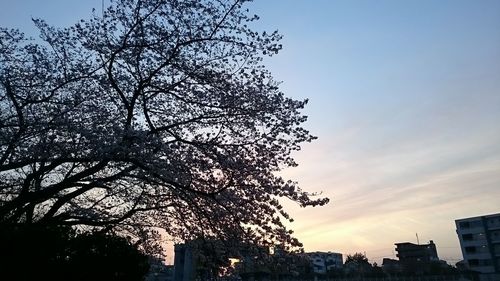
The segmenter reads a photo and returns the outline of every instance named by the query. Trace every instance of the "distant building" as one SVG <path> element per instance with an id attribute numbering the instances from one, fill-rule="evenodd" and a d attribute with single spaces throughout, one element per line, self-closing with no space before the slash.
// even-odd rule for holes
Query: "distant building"
<path id="1" fill-rule="evenodd" d="M 460 242 L 462 253 L 467 266 L 472 270 L 482 273 L 500 273 L 500 213 L 488 215 L 468 218 L 458 219 L 455 221 L 457 234 Z"/>
<path id="2" fill-rule="evenodd" d="M 173 281 L 190 281 L 194 279 L 195 275 L 196 261 L 194 257 L 192 249 L 189 245 L 185 244 L 175 244 L 174 247 L 174 258 Z"/>
<path id="3" fill-rule="evenodd" d="M 415 244 L 407 242 L 401 243 L 396 243 L 396 250 L 398 253 L 396 256 L 398 257 L 400 262 L 404 263 L 409 262 L 424 262 L 439 261 L 437 253 L 436 246 L 432 240 L 430 240 L 429 244 Z"/>
<path id="4" fill-rule="evenodd" d="M 399 260 L 397 260 L 389 258 L 383 258 L 382 265 L 382 270 L 386 273 L 390 275 L 398 274 L 398 273 L 402 272 L 401 266 Z"/>
<path id="5" fill-rule="evenodd" d="M 300 278 L 313 272 L 310 262 L 310 257 L 304 254 L 291 253 L 278 246 L 273 248 L 253 245 L 246 243 L 234 243 L 230 246 L 226 243 L 219 240 L 203 240 L 195 239 L 182 244 L 178 244 L 174 245 L 175 256 L 174 258 L 173 281 L 212 280 L 218 280 L 223 277 L 226 280 L 268 280 L 271 278 L 282 280 L 286 280 L 292 278 Z M 335 253 L 325 253 L 324 260 L 324 264 L 328 268 L 334 267 L 342 265 L 342 255 Z"/>
<path id="6" fill-rule="evenodd" d="M 341 253 L 329 252 L 311 252 L 306 254 L 309 258 L 313 267 L 313 270 L 315 273 L 324 274 L 333 269 L 338 269 L 342 268 L 343 264 L 343 259 Z"/>
<path id="7" fill-rule="evenodd" d="M 417 275 L 430 274 L 435 267 L 440 267 L 446 265 L 446 263 L 439 260 L 436 248 L 436 246 L 431 239 L 428 244 L 416 244 L 407 242 L 401 243 L 395 243 L 396 247 L 397 255 L 395 255 L 399 258 L 400 268 L 403 272 Z"/>

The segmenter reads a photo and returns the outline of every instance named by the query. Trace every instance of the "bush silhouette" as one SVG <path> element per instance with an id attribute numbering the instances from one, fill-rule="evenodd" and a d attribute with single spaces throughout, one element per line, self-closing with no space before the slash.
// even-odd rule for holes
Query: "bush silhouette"
<path id="1" fill-rule="evenodd" d="M 149 268 L 147 257 L 128 241 L 121 237 L 96 233 L 76 235 L 72 228 L 59 226 L 19 225 L 1 225 L 0 230 L 0 280 L 24 281 L 39 280 L 64 280 L 87 281 L 93 280 L 100 281 L 137 281 L 142 280 Z"/>
<path id="2" fill-rule="evenodd" d="M 120 237 L 101 234 L 92 234 L 88 235 L 81 235 L 72 240 L 69 256 L 69 262 L 68 267 L 70 276 L 69 280 L 82 281 L 90 280 L 123 281 L 131 281 L 142 280 L 142 278 L 147 272 L 149 268 L 147 257 L 142 254 L 125 239 Z"/>

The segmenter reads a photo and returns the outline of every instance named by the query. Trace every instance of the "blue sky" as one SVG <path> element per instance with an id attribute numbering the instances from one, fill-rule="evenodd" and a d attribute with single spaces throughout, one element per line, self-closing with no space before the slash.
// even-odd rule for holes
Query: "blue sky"
<path id="1" fill-rule="evenodd" d="M 289 208 L 296 221 L 292 225 L 307 251 L 320 250 L 346 253 L 365 252 L 372 261 L 379 261 L 383 257 L 393 257 L 394 242 L 416 242 L 417 231 L 421 242 L 436 241 L 440 258 L 455 262 L 462 257 L 455 232 L 454 219 L 500 212 L 500 1 L 476 0 L 385 0 L 373 1 L 351 0 L 256 0 L 248 8 L 261 16 L 258 27 L 268 30 L 278 29 L 284 36 L 284 50 L 278 55 L 266 60 L 276 79 L 283 81 L 281 88 L 288 96 L 311 99 L 305 112 L 309 117 L 306 127 L 320 138 L 295 155 L 301 166 L 282 172 L 288 177 L 298 181 L 305 190 L 320 191 L 333 200 L 326 208 L 302 209 L 290 204 Z M 0 26 L 20 28 L 30 34 L 35 34 L 29 16 L 46 18 L 49 23 L 61 26 L 68 25 L 90 14 L 92 5 L 99 10 L 102 1 L 36 0 L 14 1 L 0 0 Z"/>
<path id="2" fill-rule="evenodd" d="M 454 225 L 454 219 L 500 211 L 500 54 L 500 1 L 284 1 L 256 2 L 262 26 L 279 29 L 285 36 L 283 52 L 268 62 L 276 77 L 283 81 L 282 90 L 290 96 L 310 98 L 308 127 L 319 137 L 318 141 L 305 147 L 297 156 L 300 166 L 285 172 L 287 176 L 295 178 L 306 188 L 322 192 L 333 199 L 329 206 L 316 209 L 294 209 L 297 235 L 304 241 L 307 250 L 338 250 L 344 253 L 365 252 L 371 260 L 379 261 L 382 256 L 393 257 L 394 242 L 416 242 L 417 231 L 421 242 L 436 241 L 440 258 L 456 262 L 461 256 Z"/>

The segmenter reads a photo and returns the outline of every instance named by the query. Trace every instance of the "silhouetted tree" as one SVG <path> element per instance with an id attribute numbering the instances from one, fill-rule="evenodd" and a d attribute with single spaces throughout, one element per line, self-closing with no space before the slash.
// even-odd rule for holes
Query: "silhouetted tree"
<path id="1" fill-rule="evenodd" d="M 2 225 L 0 228 L 0 280 L 38 280 L 45 276 L 47 280 L 64 280 L 64 266 L 66 265 L 68 248 L 71 240 L 74 236 L 74 232 L 68 227 L 54 227 L 34 225 Z"/>
<path id="2" fill-rule="evenodd" d="M 457 268 L 452 266 L 444 261 L 432 261 L 425 265 L 429 268 L 428 269 L 425 273 L 429 275 L 459 275 L 459 272 Z"/>
<path id="3" fill-rule="evenodd" d="M 370 274 L 372 269 L 372 265 L 369 263 L 368 259 L 364 254 L 360 253 L 356 253 L 352 255 L 347 255 L 346 260 L 344 264 L 345 271 L 347 275 L 352 276 L 365 276 Z"/>
<path id="4" fill-rule="evenodd" d="M 378 278 L 385 277 L 386 275 L 383 270 L 382 267 L 378 266 L 377 262 L 373 263 L 370 273 L 368 274 L 370 277 L 374 277 Z"/>
<path id="5" fill-rule="evenodd" d="M 39 29 L 42 42 L 28 40 L 19 30 L 0 29 L 0 223 L 29 223 L 75 225 L 109 229 L 136 235 L 148 227 L 161 227 L 171 235 L 187 239 L 206 235 L 243 236 L 263 244 L 280 241 L 290 246 L 301 245 L 282 224 L 282 219 L 291 220 L 277 200 L 285 196 L 303 206 L 324 205 L 328 199 L 314 199 L 295 184 L 276 175 L 283 168 L 297 165 L 289 154 L 314 138 L 301 125 L 307 118 L 300 113 L 306 102 L 287 98 L 278 90 L 278 84 L 262 64 L 263 57 L 277 53 L 281 49 L 279 33 L 254 32 L 250 27 L 257 16 L 250 15 L 243 6 L 247 0 L 222 1 L 200 0 L 116 0 L 102 13 L 68 28 L 54 28 L 37 18 L 33 21 Z"/>
<path id="6" fill-rule="evenodd" d="M 141 281 L 149 269 L 148 258 L 126 239 L 117 236 L 100 234 L 90 234 L 78 235 L 70 227 L 46 226 L 32 224 L 28 225 L 3 226 L 0 230 L 0 279 L 13 281 L 38 280 L 50 280 L 57 281 L 62 280 L 89 281 Z"/>
<path id="7" fill-rule="evenodd" d="M 356 253 L 352 255 L 350 254 L 347 255 L 345 263 L 346 264 L 354 262 L 358 264 L 369 264 L 368 258 L 363 254 L 361 253 Z"/>
<path id="8" fill-rule="evenodd" d="M 149 267 L 147 256 L 143 254 L 128 241 L 124 238 L 120 237 L 101 234 L 87 234 L 78 236 L 71 241 L 68 257 L 68 280 L 83 281 L 91 280 L 114 281 L 141 281 L 148 271 Z"/>

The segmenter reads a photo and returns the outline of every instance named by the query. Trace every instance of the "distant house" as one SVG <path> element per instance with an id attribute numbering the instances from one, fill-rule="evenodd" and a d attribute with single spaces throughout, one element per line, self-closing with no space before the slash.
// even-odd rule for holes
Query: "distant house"
<path id="1" fill-rule="evenodd" d="M 331 270 L 338 269 L 342 268 L 343 264 L 343 258 L 341 253 L 329 252 L 315 252 L 306 253 L 307 257 L 308 256 L 313 267 L 313 270 L 315 273 L 324 274 Z"/>
<path id="2" fill-rule="evenodd" d="M 246 243 L 235 243 L 231 246 L 218 240 L 198 240 L 200 239 L 174 245 L 175 256 L 174 258 L 173 281 L 212 280 L 268 280 L 272 279 L 279 280 L 286 280 L 291 278 L 300 279 L 313 273 L 310 258 L 305 254 L 295 253 L 291 253 L 279 247 L 270 247 L 258 246 Z M 324 265 L 328 268 L 336 267 L 342 264 L 342 255 L 335 253 L 325 253 Z"/>
<path id="3" fill-rule="evenodd" d="M 211 280 L 223 277 L 227 279 L 250 280 L 268 280 L 273 279 L 280 280 L 295 279 L 299 280 L 309 278 L 315 274 L 326 274 L 343 267 L 343 254 L 330 252 L 294 253 L 277 246 L 271 248 L 242 243 L 226 248 L 224 244 L 216 240 L 194 240 L 181 244 L 175 244 L 174 249 L 175 253 L 173 275 L 173 281 Z"/>
<path id="4" fill-rule="evenodd" d="M 441 267 L 446 267 L 447 265 L 445 261 L 440 261 L 437 253 L 436 246 L 431 239 L 428 244 L 416 244 L 407 242 L 399 243 L 395 243 L 396 247 L 397 255 L 402 271 L 413 274 L 427 274 L 432 272 Z"/>
<path id="5" fill-rule="evenodd" d="M 396 255 L 399 259 L 399 261 L 403 263 L 422 262 L 439 261 L 437 253 L 436 246 L 432 240 L 430 240 L 429 244 L 415 244 L 407 242 L 401 243 L 396 243 L 396 251 L 399 253 Z"/>
<path id="6" fill-rule="evenodd" d="M 500 273 L 500 213 L 461 219 L 455 221 L 457 234 L 459 239 L 464 260 L 467 266 L 472 270 L 482 273 Z"/>

